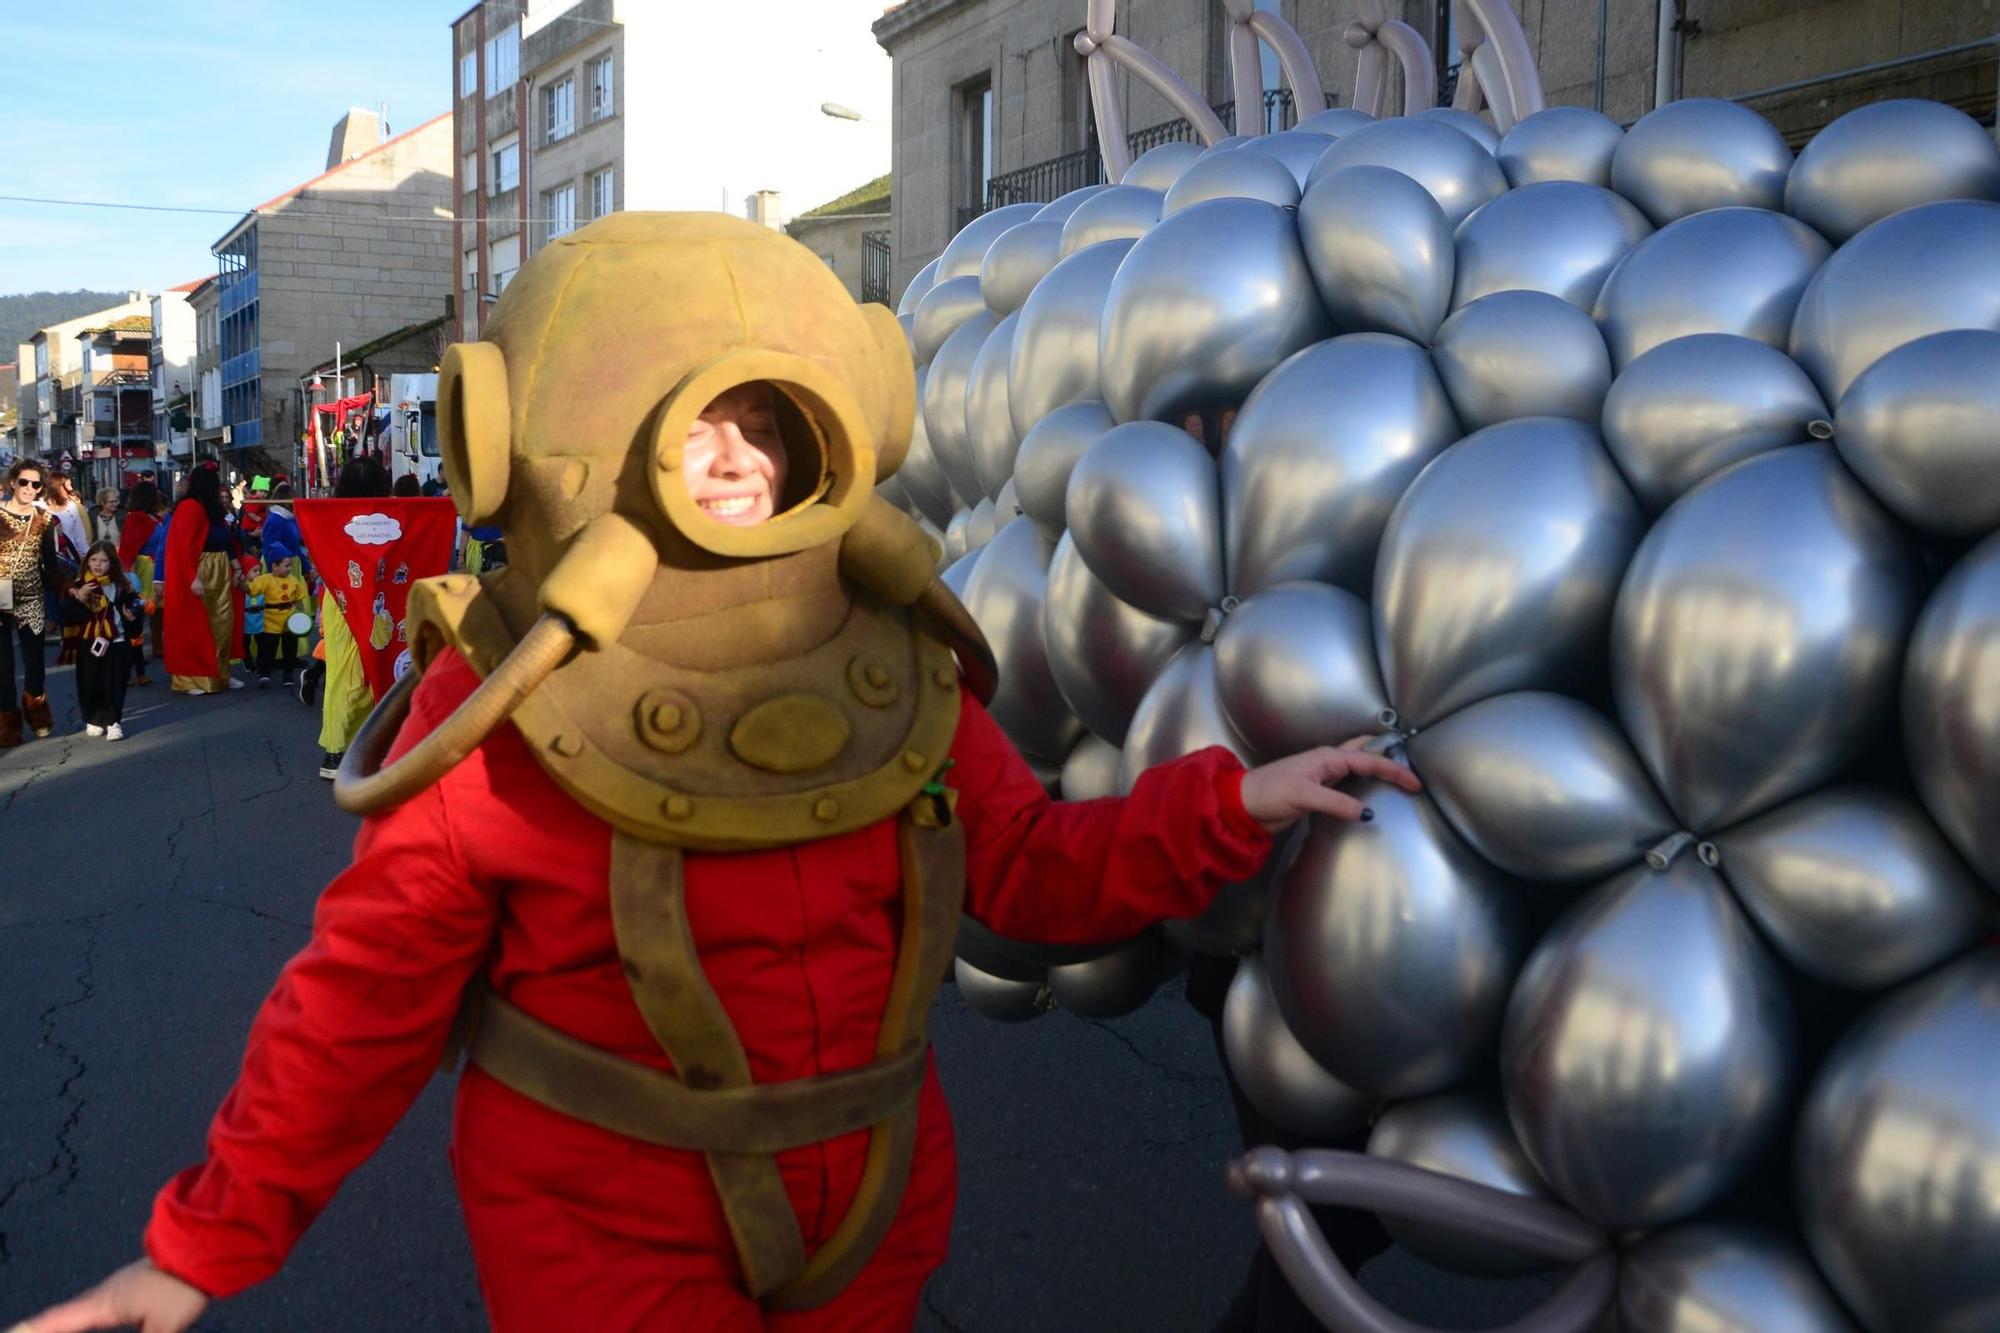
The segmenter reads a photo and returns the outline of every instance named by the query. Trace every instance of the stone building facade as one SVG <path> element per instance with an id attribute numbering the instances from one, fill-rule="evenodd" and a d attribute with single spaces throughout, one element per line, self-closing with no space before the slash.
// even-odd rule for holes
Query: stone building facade
<path id="1" fill-rule="evenodd" d="M 1653 108 L 1664 15 L 1667 47 L 1679 70 L 1674 95 L 1736 97 L 1775 87 L 1778 91 L 1748 100 L 1798 143 L 1837 115 L 1863 102 L 1896 96 L 1937 97 L 1990 120 L 1994 107 L 1995 48 L 1951 49 L 1989 35 L 1996 27 L 1992 0 L 1549 0 L 1515 0 L 1552 105 L 1594 106 L 1627 123 Z M 1095 140 L 1082 59 L 1071 42 L 1084 23 L 1085 0 L 909 0 L 886 11 L 872 29 L 895 63 L 893 289 L 897 294 L 984 202 L 989 181 L 1085 152 Z M 1122 0 L 1117 30 L 1163 60 L 1214 105 L 1229 101 L 1225 21 L 1219 0 Z M 1332 106 L 1351 104 L 1357 58 L 1341 37 L 1358 12 L 1355 0 L 1257 0 L 1292 23 L 1312 55 Z M 1447 0 L 1392 0 L 1388 7 L 1430 39 L 1447 87 L 1455 48 Z M 1177 118 L 1152 89 L 1121 70 L 1117 77 L 1127 128 L 1136 132 Z M 1029 171 L 1028 197 L 1057 191 L 1069 181 L 1063 171 Z M 1266 57 L 1264 78 L 1271 101 L 1282 104 L 1274 62 Z M 1292 108 L 1272 105 L 1271 129 L 1290 119 Z"/>

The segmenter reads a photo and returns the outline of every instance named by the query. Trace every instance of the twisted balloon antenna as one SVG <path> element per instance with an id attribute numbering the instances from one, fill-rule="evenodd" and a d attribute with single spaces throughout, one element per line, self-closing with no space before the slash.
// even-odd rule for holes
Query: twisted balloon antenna
<path id="1" fill-rule="evenodd" d="M 1157 57 L 1115 32 L 1115 0 L 1087 0 L 1086 27 L 1075 39 L 1076 49 L 1084 56 L 1107 180 L 1121 181 L 1132 160 L 1123 114 L 1116 97 L 1115 70 L 1122 65 L 1149 84 L 1189 121 L 1202 145 L 1211 145 L 1228 135 L 1219 118 L 1194 90 Z M 1452 105 L 1472 112 L 1489 102 L 1501 132 L 1546 105 L 1538 69 L 1519 20 L 1507 0 L 1454 0 L 1462 71 Z M 1222 0 L 1229 22 L 1228 45 L 1236 134 L 1250 136 L 1264 133 L 1260 44 L 1271 46 L 1302 118 L 1325 105 L 1319 74 L 1297 32 L 1276 12 L 1256 9 L 1255 0 Z M 1436 105 L 1436 86 L 1429 44 L 1413 27 L 1389 15 L 1387 0 L 1359 0 L 1361 17 L 1348 25 L 1342 39 L 1359 53 L 1354 107 L 1376 117 L 1385 113 L 1387 61 L 1393 54 L 1404 78 L 1404 114 L 1412 115 Z"/>

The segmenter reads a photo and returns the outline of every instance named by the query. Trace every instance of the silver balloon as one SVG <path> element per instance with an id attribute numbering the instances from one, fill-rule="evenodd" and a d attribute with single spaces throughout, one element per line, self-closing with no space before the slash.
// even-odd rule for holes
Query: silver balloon
<path id="1" fill-rule="evenodd" d="M 1959 109 L 1931 100 L 1895 99 L 1863 105 L 1828 124 L 1801 151 L 1789 174 L 1784 197 L 1784 208 L 1838 245 L 1880 219 L 1912 207 L 1947 200 L 2000 200 L 2000 150 L 1991 133 Z"/>
<path id="2" fill-rule="evenodd" d="M 1678 828 L 1616 725 L 1586 704 L 1566 696 L 1543 692 L 1517 692 L 1479 701 L 1422 730 L 1407 743 L 1410 762 L 1447 818 L 1473 849 L 1505 871 L 1531 880 L 1570 883 L 1594 880 L 1631 865 Z"/>
<path id="3" fill-rule="evenodd" d="M 1357 128 L 1376 122 L 1368 113 L 1347 107 L 1325 109 L 1306 117 L 1294 127 L 1298 131 L 1315 133 L 1330 138 L 1337 139 Z"/>
<path id="4" fill-rule="evenodd" d="M 1315 284 L 1334 328 L 1344 331 L 1390 333 L 1427 345 L 1449 308 L 1456 259 L 1450 228 L 1431 194 L 1407 176 L 1385 167 L 1355 166 L 1320 178 L 1299 204 L 1299 237 Z"/>
<path id="5" fill-rule="evenodd" d="M 1475 113 L 1449 106 L 1428 109 L 1417 113 L 1414 119 L 1421 121 L 1433 121 L 1450 127 L 1465 135 L 1487 152 L 1497 154 L 1501 141 L 1501 135 L 1491 124 Z"/>
<path id="6" fill-rule="evenodd" d="M 909 445 L 896 475 L 924 517 L 939 526 L 949 523 L 958 501 L 930 446 L 927 430 L 922 412 L 914 414 Z M 916 370 L 915 396 L 918 404 L 922 403 L 929 369 L 926 365 Z"/>
<path id="7" fill-rule="evenodd" d="M 977 552 L 972 550 L 967 539 L 967 530 L 971 521 L 971 510 L 961 509 L 954 513 L 946 526 L 942 554 L 947 566 L 941 578 L 962 602 L 966 583 L 976 560 Z"/>
<path id="8" fill-rule="evenodd" d="M 1421 728 L 1480 698 L 1523 689 L 1564 688 L 1589 680 L 1597 669 L 1620 578 L 1645 526 L 1641 512 L 1589 425 L 1555 418 L 1531 418 L 1487 428 L 1451 447 L 1417 478 L 1398 504 L 1382 538 L 1372 602 L 1383 681 L 1404 726 Z"/>
<path id="9" fill-rule="evenodd" d="M 1008 400 L 1016 434 L 1024 439 L 1036 424 L 1059 407 L 1082 400 L 1101 401 L 1102 390 L 1099 372 L 1099 343 L 1105 300 L 1115 273 L 1135 242 L 1123 239 L 1092 247 L 1063 259 L 1035 288 L 1021 310 L 1009 372 Z"/>
<path id="10" fill-rule="evenodd" d="M 1799 1209 L 1809 1246 L 1833 1285 L 1874 1333 L 1963 1333 L 1992 1328 L 2000 1304 L 2000 1218 L 1992 1183 L 2000 1179 L 2000 1023 L 2000 951 L 1991 947 L 1894 995 L 1862 1019 L 1830 1056 L 1805 1100 L 1797 1148 Z"/>
<path id="11" fill-rule="evenodd" d="M 966 532 L 968 550 L 983 548 L 997 532 L 1000 525 L 996 504 L 989 498 L 982 498 L 971 509 Z"/>
<path id="12" fill-rule="evenodd" d="M 1962 330 L 1929 335 L 1888 353 L 1858 376 L 1840 400 L 1835 417 L 1835 441 L 1844 460 L 1883 503 L 1905 521 L 1925 531 L 1952 538 L 1976 538 L 2000 528 L 2000 331 Z"/>
<path id="13" fill-rule="evenodd" d="M 1038 203 L 1021 203 L 1001 207 L 982 214 L 966 224 L 946 246 L 938 260 L 937 279 L 941 282 L 964 276 L 978 277 L 987 249 L 1007 230 L 1034 217 L 1044 205 Z"/>
<path id="14" fill-rule="evenodd" d="M 1395 503 L 1424 466 L 1463 433 L 1427 353 L 1410 341 L 1382 334 L 1353 334 L 1308 348 L 1282 364 L 1252 393 L 1234 423 L 1221 456 L 1227 585 L 1244 598 L 1282 581 L 1307 580 L 1331 583 L 1365 597 L 1371 593 L 1378 544 Z"/>
<path id="15" fill-rule="evenodd" d="M 1916 608 L 1916 568 L 1901 533 L 1823 445 L 1801 445 L 1755 456 L 1709 479 L 1670 508 L 1641 543 L 1619 595 L 1612 639 L 1612 680 L 1621 722 L 1673 809 L 1698 833 L 1716 831 L 1831 779 L 1867 749 L 1891 714 L 1901 649 Z"/>
<path id="16" fill-rule="evenodd" d="M 1197 159 L 1212 157 L 1237 150 L 1252 141 L 1251 136 L 1236 134 L 1227 136 L 1202 148 Z"/>
<path id="17" fill-rule="evenodd" d="M 1520 1196 L 1547 1199 L 1550 1193 L 1514 1137 L 1498 1094 L 1482 1089 L 1443 1093 L 1390 1106 L 1375 1123 L 1366 1148 L 1370 1154 Z M 1380 1219 L 1390 1235 L 1419 1258 L 1453 1272 L 1486 1277 L 1519 1276 L 1547 1269 L 1548 1261 L 1469 1241 L 1443 1228 L 1415 1223 L 1384 1213 Z"/>
<path id="18" fill-rule="evenodd" d="M 1051 1008 L 1051 998 L 1046 981 L 1003 978 L 986 972 L 960 958 L 954 958 L 954 980 L 965 1002 L 985 1017 L 1002 1022 L 1022 1022 L 1036 1017 Z"/>
<path id="19" fill-rule="evenodd" d="M 996 497 L 1012 475 L 1015 454 L 1020 438 L 1014 430 L 1008 399 L 1010 362 L 1019 316 L 1017 312 L 1002 317 L 983 341 L 968 373 L 965 408 L 967 453 L 980 495 Z"/>
<path id="20" fill-rule="evenodd" d="M 1431 355 L 1462 425 L 1469 431 L 1524 417 L 1564 417 L 1596 425 L 1612 378 L 1610 359 L 1603 338 L 1589 315 L 1564 299 L 1539 291 L 1499 291 L 1456 310 L 1438 330 Z"/>
<path id="21" fill-rule="evenodd" d="M 1136 185 L 1121 185 L 1104 189 L 1081 202 L 1065 221 L 1060 250 L 1065 259 L 1093 245 L 1108 241 L 1141 237 L 1158 221 L 1165 191 Z"/>
<path id="22" fill-rule="evenodd" d="M 1402 1099 L 1442 1090 L 1467 1080 L 1490 1055 L 1508 990 L 1525 943 L 1518 889 L 1462 844 L 1428 798 L 1372 781 L 1352 789 L 1374 815 L 1369 823 L 1344 823 L 1316 817 L 1297 859 L 1278 883 L 1266 921 L 1264 958 L 1286 1024 L 1314 1059 L 1343 1082 L 1379 1096 Z"/>
<path id="23" fill-rule="evenodd" d="M 1100 183 L 1081 187 L 1062 194 L 1039 210 L 1032 220 L 1066 222 L 1070 215 L 1086 200 L 1110 188 L 1107 184 Z"/>
<path id="24" fill-rule="evenodd" d="M 1065 702 L 1090 731 L 1115 746 L 1123 743 L 1131 720 L 1150 687 L 1181 648 L 1196 636 L 1196 625 L 1152 616 L 1114 597 L 1092 573 L 1077 550 L 1073 534 L 1066 534 L 1059 541 L 1049 566 L 1043 633 L 1049 670 Z"/>
<path id="25" fill-rule="evenodd" d="M 992 648 L 1000 669 L 998 691 L 986 707 L 1013 743 L 1025 753 L 1059 763 L 1080 736 L 1081 727 L 1064 705 L 1048 665 L 1043 633 L 1048 554 L 1042 539 L 1025 519 L 1008 522 L 992 538 L 968 582 L 963 600 Z"/>
<path id="26" fill-rule="evenodd" d="M 1400 118 L 1370 123 L 1343 134 L 1320 159 L 1309 176 L 1307 188 L 1342 168 L 1360 165 L 1386 166 L 1413 178 L 1430 192 L 1454 229 L 1477 208 L 1502 194 L 1508 186 L 1495 157 L 1465 134 L 1445 124 L 1418 119 Z"/>
<path id="27" fill-rule="evenodd" d="M 1591 312 L 1606 279 L 1632 248 L 1654 232 L 1652 226 L 1632 204 L 1599 186 L 1573 181 L 1548 181 L 1512 190 L 1491 202 L 1463 224 L 1456 239 L 1456 280 L 1451 305 L 1456 309 L 1499 291 L 1529 290 L 1549 293 Z"/>
<path id="28" fill-rule="evenodd" d="M 897 314 L 896 319 L 899 326 L 902 330 L 908 344 L 914 353 L 915 345 L 915 334 L 914 330 L 915 318 L 914 308 L 910 312 Z"/>
<path id="29" fill-rule="evenodd" d="M 1153 615 L 1198 622 L 1223 599 L 1220 494 L 1214 459 L 1185 430 L 1164 423 L 1141 421 L 1118 426 L 1095 441 L 1077 461 L 1071 473 L 1066 500 L 1068 530 L 1090 570 L 1118 598 Z"/>
<path id="30" fill-rule="evenodd" d="M 1854 1328 L 1802 1250 L 1792 1240 L 1771 1231 L 1738 1223 L 1710 1221 L 1691 1223 L 1646 1237 L 1621 1259 L 1617 1314 L 1622 1333 L 1853 1333 Z"/>
<path id="31" fill-rule="evenodd" d="M 1368 607 L 1349 591 L 1321 584 L 1291 583 L 1277 585 L 1244 602 L 1226 617 L 1215 640 L 1218 689 L 1224 713 L 1258 757 L 1271 761 L 1317 746 L 1336 745 L 1358 734 L 1380 732 L 1387 701 L 1376 670 Z"/>
<path id="32" fill-rule="evenodd" d="M 966 402 L 973 369 L 982 348 L 999 321 L 982 306 L 949 335 L 929 365 L 920 406 L 931 451 L 955 493 L 968 504 L 974 504 L 985 493 L 972 460 L 966 414 Z"/>
<path id="33" fill-rule="evenodd" d="M 1141 702 L 1125 735 L 1120 789 L 1127 794 L 1146 769 L 1210 746 L 1222 745 L 1247 764 L 1251 762 L 1247 746 L 1233 730 L 1221 709 L 1216 688 L 1214 653 L 1209 644 L 1190 642 L 1163 668 Z"/>
<path id="34" fill-rule="evenodd" d="M 1902 707 L 1905 746 L 1923 803 L 1954 845 L 1990 885 L 2000 890 L 2000 533 L 1975 548 L 1948 574 L 1923 609 L 1908 648 Z"/>
<path id="35" fill-rule="evenodd" d="M 896 308 L 897 316 L 914 315 L 922 299 L 936 283 L 937 260 L 933 259 L 914 275 L 901 297 Z"/>
<path id="36" fill-rule="evenodd" d="M 1811 793 L 1716 836 L 1723 873 L 1773 945 L 1800 970 L 1830 984 L 1856 989 L 1880 989 L 1902 982 L 1969 946 L 1994 928 L 2000 907 L 1963 865 L 1914 800 L 1883 788 L 1843 785 Z"/>
<path id="37" fill-rule="evenodd" d="M 1066 801 L 1084 801 L 1119 795 L 1122 756 L 1116 745 L 1095 735 L 1086 735 L 1077 743 L 1063 763 L 1059 781 L 1060 798 Z"/>
<path id="38" fill-rule="evenodd" d="M 1625 135 L 1613 157 L 1611 187 L 1636 205 L 1659 227 L 1696 213 L 1728 207 L 1781 208 L 1793 156 L 1780 133 L 1758 113 L 1737 103 L 1711 98 L 1691 98 L 1665 104 L 1637 121 Z"/>
<path id="39" fill-rule="evenodd" d="M 1048 988 L 1057 1006 L 1086 1018 L 1107 1019 L 1124 1016 L 1143 1006 L 1167 974 L 1158 936 L 1150 933 L 1137 937 L 1096 958 L 1049 967 Z"/>
<path id="40" fill-rule="evenodd" d="M 1022 510 L 1048 539 L 1055 540 L 1067 530 L 1066 496 L 1070 473 L 1086 449 L 1116 424 L 1107 409 L 1097 401 L 1068 404 L 1043 416 L 1026 434 L 1015 457 L 1013 480 Z"/>
<path id="41" fill-rule="evenodd" d="M 1326 1139 L 1353 1132 L 1366 1124 L 1375 1100 L 1340 1082 L 1316 1063 L 1285 1026 L 1259 959 L 1248 957 L 1241 960 L 1226 996 L 1221 1016 L 1221 1039 L 1227 1066 L 1246 1098 L 1268 1121 L 1290 1134 L 1310 1139 Z"/>
<path id="42" fill-rule="evenodd" d="M 1642 866 L 1608 882 L 1566 912 L 1541 940 L 1525 967 L 1507 1011 L 1500 1063 L 1510 1119 L 1539 1174 L 1572 1206 L 1610 1231 L 1657 1226 L 1694 1214 L 1729 1190 L 1764 1152 L 1785 1113 L 1795 1057 L 1790 1003 L 1774 965 L 1715 874 L 1685 854 L 1661 872 Z"/>
<path id="43" fill-rule="evenodd" d="M 983 259 L 979 275 L 981 294 L 988 308 L 997 315 L 1007 315 L 1019 310 L 1036 284 L 1053 268 L 1059 259 L 1063 222 L 1039 215 L 1008 230 L 993 242 Z"/>
<path id="44" fill-rule="evenodd" d="M 1663 343 L 1633 360 L 1613 382 L 1604 402 L 1602 425 L 1606 445 L 1643 504 L 1656 513 L 1724 466 L 1772 449 L 1803 442 L 1830 414 L 1810 378 L 1784 353 L 1759 341 L 1730 334 L 1697 334 Z"/>
<path id="45" fill-rule="evenodd" d="M 1106 402 L 1119 420 L 1177 419 L 1181 414 L 1213 407 L 1234 408 L 1278 362 L 1328 333 L 1326 314 L 1313 287 L 1291 213 L 1264 201 L 1216 198 L 1164 218 L 1134 246 L 1114 276 L 1105 303 L 1098 358 Z"/>
<path id="46" fill-rule="evenodd" d="M 1264 155 L 1281 162 L 1292 174 L 1301 193 L 1313 167 L 1331 144 L 1331 136 L 1299 128 L 1254 137 L 1241 148 L 1244 153 Z"/>
<path id="47" fill-rule="evenodd" d="M 985 309 L 976 275 L 951 280 L 934 285 L 918 303 L 913 316 L 914 358 L 919 365 L 931 364 L 947 338 L 968 320 Z"/>
<path id="48" fill-rule="evenodd" d="M 1024 516 L 1024 512 L 1019 503 L 1017 490 L 1011 476 L 1003 485 L 994 499 L 998 522 L 1003 525 L 1015 518 Z M 1052 546 L 1054 539 L 1045 539 L 1045 546 Z"/>
<path id="49" fill-rule="evenodd" d="M 1252 198 L 1282 207 L 1296 207 L 1301 193 L 1298 180 L 1284 163 L 1269 155 L 1240 152 L 1205 157 L 1188 167 L 1167 192 L 1160 211 L 1163 219 L 1198 203 L 1221 198 Z"/>
<path id="50" fill-rule="evenodd" d="M 1589 108 L 1563 106 L 1546 108 L 1519 121 L 1502 137 L 1496 157 L 1511 186 L 1517 189 L 1549 181 L 1575 181 L 1608 188 L 1611 183 L 1611 164 L 1625 133 L 1615 120 Z"/>
<path id="51" fill-rule="evenodd" d="M 1163 193 L 1170 189 L 1184 172 L 1203 154 L 1202 145 L 1190 142 L 1168 142 L 1156 145 L 1134 159 L 1121 179 L 1120 184 L 1156 190 Z"/>
<path id="52" fill-rule="evenodd" d="M 1618 370 L 1661 343 L 1699 333 L 1732 333 L 1784 348 L 1803 294 L 1829 252 L 1826 242 L 1802 223 L 1781 214 L 1748 208 L 1725 208 L 1699 214 L 1668 225 L 1637 245 L 1605 281 L 1594 310 Z"/>
<path id="53" fill-rule="evenodd" d="M 1818 272 L 1800 300 L 1790 336 L 1790 355 L 1812 376 L 1830 402 L 1837 402 L 1859 374 L 1888 352 L 1932 333 L 1955 329 L 2000 330 L 2000 204 L 1977 200 L 1923 205 L 1877 222 L 1845 244 Z"/>

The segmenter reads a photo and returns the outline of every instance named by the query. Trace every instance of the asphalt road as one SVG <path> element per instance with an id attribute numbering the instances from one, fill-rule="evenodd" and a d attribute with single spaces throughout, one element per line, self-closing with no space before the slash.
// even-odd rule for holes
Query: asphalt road
<path id="1" fill-rule="evenodd" d="M 77 1290 L 134 1256 L 158 1184 L 198 1156 L 209 1115 L 233 1079 L 250 1019 L 282 963 L 306 941 L 317 889 L 343 865 L 356 824 L 336 810 L 317 772 L 316 717 L 277 689 L 195 699 L 170 695 L 162 683 L 131 693 L 122 744 L 82 736 L 67 670 L 50 672 L 58 735 L 0 753 L 0 1279 L 0 1328 Z M 1172 985 L 1136 1016 L 1108 1023 L 1055 1014 L 1018 1027 L 990 1023 L 945 989 L 932 1028 L 957 1127 L 962 1176 L 951 1258 L 929 1286 L 919 1328 L 972 1333 L 1030 1330 L 1203 1330 L 1213 1326 L 1240 1284 L 1257 1241 L 1249 1210 L 1221 1187 L 1223 1163 L 1240 1145 L 1207 1027 Z M 278 1277 L 212 1309 L 202 1330 L 475 1330 L 485 1327 L 445 1157 L 451 1086 L 437 1079 L 377 1155 L 353 1175 Z M 1519 1314 L 1542 1287 L 1453 1280 L 1394 1250 L 1363 1269 L 1364 1283 L 1405 1314 L 1446 1327 L 1486 1327 Z"/>

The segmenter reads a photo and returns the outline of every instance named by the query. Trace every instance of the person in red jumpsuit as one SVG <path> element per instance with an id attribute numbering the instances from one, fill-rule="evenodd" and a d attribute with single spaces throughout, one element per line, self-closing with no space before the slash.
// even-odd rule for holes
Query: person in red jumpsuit
<path id="1" fill-rule="evenodd" d="M 25 1326 L 34 1333 L 61 1333 L 138 1323 L 149 1333 L 180 1333 L 214 1301 L 271 1276 L 344 1179 L 387 1135 L 438 1068 L 464 988 L 481 970 L 495 992 L 542 1022 L 629 1061 L 668 1068 L 622 974 L 607 892 L 613 830 L 555 783 L 509 724 L 432 787 L 362 825 L 351 864 L 320 896 L 311 942 L 287 965 L 253 1023 L 241 1072 L 209 1129 L 207 1160 L 175 1177 L 157 1197 L 142 1259 Z M 956 1187 L 952 1130 L 933 1064 L 920 1093 L 915 1163 L 892 1226 L 856 1279 L 812 1311 L 772 1313 L 750 1297 L 702 1155 L 647 1145 L 568 1117 L 468 1066 L 458 1085 L 451 1158 L 486 1306 L 497 1330 L 879 1330 L 911 1327 L 926 1279 L 945 1257 Z M 1003 936 L 1068 944 L 1114 943 L 1160 920 L 1197 915 L 1222 883 L 1248 877 L 1268 855 L 1274 834 L 1307 813 L 1362 820 L 1370 814 L 1333 784 L 1360 775 L 1417 787 L 1407 768 L 1359 750 L 1322 748 L 1247 771 L 1226 749 L 1209 748 L 1142 774 L 1128 798 L 1053 802 L 977 700 L 963 691 L 950 768 L 966 839 L 966 911 Z M 897 954 L 901 887 L 895 821 L 885 820 L 836 837 L 758 852 L 689 854 L 684 878 L 687 911 L 703 970 L 736 1027 L 758 1084 L 859 1067 L 871 1061 Z M 690 433 L 690 491 L 762 496 L 741 518 L 760 522 L 782 469 L 746 395 L 724 395 Z M 857 1192 L 868 1136 L 863 1130 L 779 1154 L 779 1171 L 809 1250 L 826 1241 Z M 469 664 L 447 649 L 425 671 L 390 761 L 440 724 L 479 683 Z"/>

